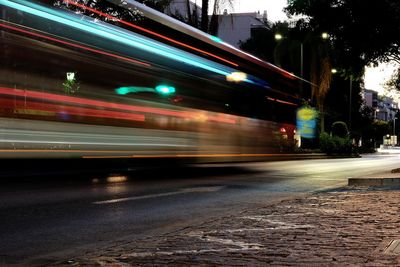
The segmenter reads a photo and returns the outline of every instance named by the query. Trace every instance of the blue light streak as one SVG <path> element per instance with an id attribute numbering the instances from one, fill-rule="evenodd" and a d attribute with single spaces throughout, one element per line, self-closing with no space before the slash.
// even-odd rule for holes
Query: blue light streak
<path id="1" fill-rule="evenodd" d="M 96 22 L 90 18 L 83 17 L 84 19 L 65 12 L 48 8 L 37 4 L 22 0 L 13 1 L 5 0 L 0 0 L 0 4 L 18 10 L 49 20 L 92 34 L 136 48 L 171 60 L 180 62 L 225 76 L 229 75 L 236 70 L 200 57 L 175 48 L 136 34 L 102 22 Z M 269 87 L 267 83 L 264 81 L 254 77 L 254 79 L 245 79 L 244 82 L 255 84 L 265 87 Z"/>

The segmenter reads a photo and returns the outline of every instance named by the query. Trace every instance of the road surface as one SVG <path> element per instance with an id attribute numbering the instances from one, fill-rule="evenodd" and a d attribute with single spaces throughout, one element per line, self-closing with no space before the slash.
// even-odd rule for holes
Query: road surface
<path id="1" fill-rule="evenodd" d="M 43 179 L 36 177 L 30 180 L 16 180 L 4 182 L 0 190 L 0 256 L 0 265 L 42 265 L 60 259 L 64 259 L 109 245 L 117 245 L 124 240 L 144 237 L 188 226 L 226 214 L 233 214 L 237 208 L 250 203 L 268 202 L 273 203 L 283 199 L 308 193 L 346 185 L 347 178 L 387 171 L 399 167 L 400 155 L 366 155 L 360 158 L 311 160 L 187 166 L 179 168 L 139 169 L 127 172 L 103 175 L 63 178 L 56 175 Z"/>

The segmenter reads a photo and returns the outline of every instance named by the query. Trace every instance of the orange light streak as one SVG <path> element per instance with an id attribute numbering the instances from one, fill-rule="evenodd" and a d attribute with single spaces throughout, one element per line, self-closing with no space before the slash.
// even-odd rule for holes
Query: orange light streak
<path id="1" fill-rule="evenodd" d="M 275 157 L 292 156 L 296 154 L 164 154 L 166 155 L 161 154 L 162 155 L 120 155 L 122 156 L 116 155 L 103 155 L 95 156 L 97 155 L 89 156 L 82 156 L 82 158 L 119 158 L 117 157 L 126 158 L 194 158 L 199 157 L 197 158 L 216 157 Z"/>

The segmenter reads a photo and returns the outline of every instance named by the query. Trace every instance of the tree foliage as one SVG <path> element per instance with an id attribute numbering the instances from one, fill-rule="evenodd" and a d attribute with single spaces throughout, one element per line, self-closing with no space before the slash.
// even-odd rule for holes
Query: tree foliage
<path id="1" fill-rule="evenodd" d="M 269 62 L 274 63 L 274 54 L 275 48 L 277 44 L 274 37 L 274 34 L 276 31 L 277 24 L 271 24 L 267 21 L 264 21 L 265 27 L 255 28 L 251 30 L 251 36 L 248 40 L 244 41 L 240 41 L 239 45 L 241 49 L 257 56 L 264 60 Z"/>
<path id="2" fill-rule="evenodd" d="M 343 137 L 329 135 L 328 133 L 324 132 L 320 134 L 320 148 L 322 152 L 329 154 L 351 155 L 353 152 L 352 140 L 347 136 Z"/>
<path id="3" fill-rule="evenodd" d="M 400 9 L 400 1 L 392 0 L 288 0 L 288 5 L 286 10 L 289 15 L 306 15 L 312 28 L 316 30 L 329 32 L 333 45 L 339 53 L 337 62 L 347 69 L 352 75 L 359 76 L 362 72 L 362 68 L 366 65 L 371 63 L 375 65 L 382 61 L 386 62 L 392 60 L 400 62 L 400 55 L 399 51 L 400 45 Z"/>
<path id="4" fill-rule="evenodd" d="M 150 22 L 145 18 L 139 10 L 133 9 L 123 7 L 122 4 L 117 1 L 111 2 L 104 0 L 90 0 L 86 1 L 80 0 L 75 3 L 81 4 L 99 11 L 110 15 L 119 19 L 131 22 L 135 22 L 135 24 L 145 24 Z M 69 4 L 62 0 L 51 0 L 48 2 L 55 6 L 67 9 L 75 12 L 84 14 L 87 16 L 101 20 L 111 23 L 118 24 L 115 19 L 103 16 L 86 9 Z M 167 5 L 169 5 L 172 0 L 163 0 L 159 1 L 151 0 L 139 0 L 138 2 L 145 4 L 150 7 L 159 11 L 163 11 Z M 122 27 L 124 25 L 118 25 Z"/>
<path id="5" fill-rule="evenodd" d="M 325 98 L 330 88 L 332 76 L 331 69 L 332 69 L 331 56 L 333 50 L 330 42 L 321 38 L 321 34 L 310 27 L 310 24 L 303 20 L 299 20 L 294 25 L 287 22 L 278 22 L 271 25 L 267 22 L 264 28 L 260 29 L 259 32 L 253 32 L 251 38 L 245 42 L 241 44 L 241 48 L 279 66 L 288 71 L 291 72 L 309 82 L 302 82 L 304 92 L 311 91 L 311 95 L 303 95 L 307 99 L 311 99 L 311 101 L 317 105 L 321 115 L 320 120 L 321 131 L 324 131 L 324 104 Z M 282 34 L 283 38 L 277 42 L 274 37 L 276 33 Z"/>
<path id="6" fill-rule="evenodd" d="M 346 123 L 342 121 L 337 121 L 332 124 L 332 128 L 331 130 L 332 136 L 336 136 L 341 137 L 343 138 L 348 136 L 348 129 Z"/>
<path id="7" fill-rule="evenodd" d="M 397 69 L 392 75 L 389 80 L 385 83 L 385 87 L 390 90 L 395 90 L 400 91 L 400 69 Z"/>

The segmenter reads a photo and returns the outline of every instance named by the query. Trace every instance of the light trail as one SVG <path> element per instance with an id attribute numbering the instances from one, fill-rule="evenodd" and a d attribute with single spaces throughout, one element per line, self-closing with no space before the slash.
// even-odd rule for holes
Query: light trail
<path id="1" fill-rule="evenodd" d="M 101 16 L 112 20 L 133 28 L 147 33 L 152 35 L 182 46 L 198 52 L 202 53 L 220 60 L 225 62 L 236 67 L 240 66 L 238 64 L 214 54 L 198 48 L 189 45 L 168 37 L 147 29 L 134 24 L 123 20 L 116 17 L 87 6 L 70 0 L 62 0 L 67 3 L 90 11 Z"/>
<path id="2" fill-rule="evenodd" d="M 115 54 L 100 50 L 90 47 L 70 42 L 52 37 L 42 34 L 37 33 L 35 32 L 22 29 L 23 28 L 16 27 L 2 23 L 0 23 L 0 27 L 1 27 L 9 29 L 33 36 L 38 37 L 62 44 L 81 49 L 99 54 L 100 54 L 124 60 L 129 62 L 147 67 L 151 67 L 151 65 L 147 63 L 143 62 L 133 59 Z"/>
<path id="3" fill-rule="evenodd" d="M 177 117 L 198 121 L 198 112 L 194 111 L 189 112 L 187 111 L 182 111 L 172 110 L 150 107 L 130 105 L 125 104 L 113 103 L 102 101 L 69 96 L 60 95 L 42 92 L 19 89 L 3 87 L 0 87 L 0 95 L 5 95 L 16 96 L 32 98 L 42 100 L 44 99 L 63 103 L 67 103 L 84 105 L 98 107 L 128 111 L 157 114 L 157 115 L 161 115 Z M 238 123 L 234 116 L 225 114 L 213 115 L 205 115 L 205 121 L 211 121 L 232 124 Z M 23 103 L 19 105 L 23 108 Z M 142 120 L 139 116 L 137 120 Z M 5 101 L 4 104 L 8 104 Z"/>
<path id="4" fill-rule="evenodd" d="M 87 159 L 110 159 L 114 158 L 145 159 L 151 159 L 174 158 L 205 158 L 224 157 L 228 158 L 249 157 L 282 157 L 299 156 L 296 154 L 194 154 L 169 154 L 147 155 L 132 155 L 133 151 L 125 150 L 105 150 L 71 149 L 17 149 L 0 149 L 0 153 L 37 153 L 41 154 L 46 153 L 63 153 L 96 154 L 100 153 L 107 154 L 130 154 L 128 155 L 84 155 L 80 158 Z"/>
<path id="5" fill-rule="evenodd" d="M 161 154 L 159 155 L 132 155 L 122 156 L 124 158 L 141 158 L 145 159 L 152 158 L 204 158 L 211 157 L 209 158 L 218 157 L 271 157 L 280 157 L 291 156 L 295 156 L 298 154 L 165 154 Z M 82 156 L 82 158 L 117 158 L 121 156 L 116 155 L 107 156 L 105 155 L 101 155 L 99 156 Z"/>
<path id="6" fill-rule="evenodd" d="M 299 105 L 288 101 L 284 101 L 276 98 L 267 97 L 268 100 L 284 104 L 288 105 L 297 106 Z"/>
<path id="7" fill-rule="evenodd" d="M 54 112 L 55 115 L 64 116 L 75 115 L 80 116 L 93 117 L 115 119 L 135 121 L 145 121 L 145 116 L 141 114 L 135 114 L 115 111 L 111 111 L 96 109 L 85 108 L 81 107 L 65 106 L 55 104 L 34 102 L 30 101 L 10 99 L 0 99 L 0 104 L 3 108 L 6 107 L 16 110 L 18 112 L 25 113 L 23 112 L 33 113 L 29 111 L 37 111 Z"/>
<path id="8" fill-rule="evenodd" d="M 78 30 L 127 45 L 131 47 L 167 58 L 171 60 L 180 62 L 212 72 L 225 76 L 236 70 L 234 70 L 225 66 L 202 58 L 166 45 L 145 38 L 132 32 L 122 31 L 116 27 L 112 27 L 98 23 L 77 18 L 66 13 L 57 11 L 46 7 L 22 0 L 18 0 L 18 2 L 12 2 L 7 0 L 3 0 L 2 4 L 17 10 L 30 14 L 58 23 L 71 27 Z M 247 79 L 246 82 L 254 84 L 256 82 Z"/>
<path id="9" fill-rule="evenodd" d="M 222 190 L 226 186 L 215 186 L 211 187 L 204 187 L 188 188 L 182 189 L 178 191 L 155 194 L 152 194 L 140 196 L 136 196 L 120 198 L 116 198 L 107 200 L 99 201 L 92 202 L 92 204 L 100 205 L 103 204 L 110 204 L 123 202 L 130 201 L 147 199 L 163 197 L 177 195 L 191 193 L 207 193 L 214 192 Z"/>

